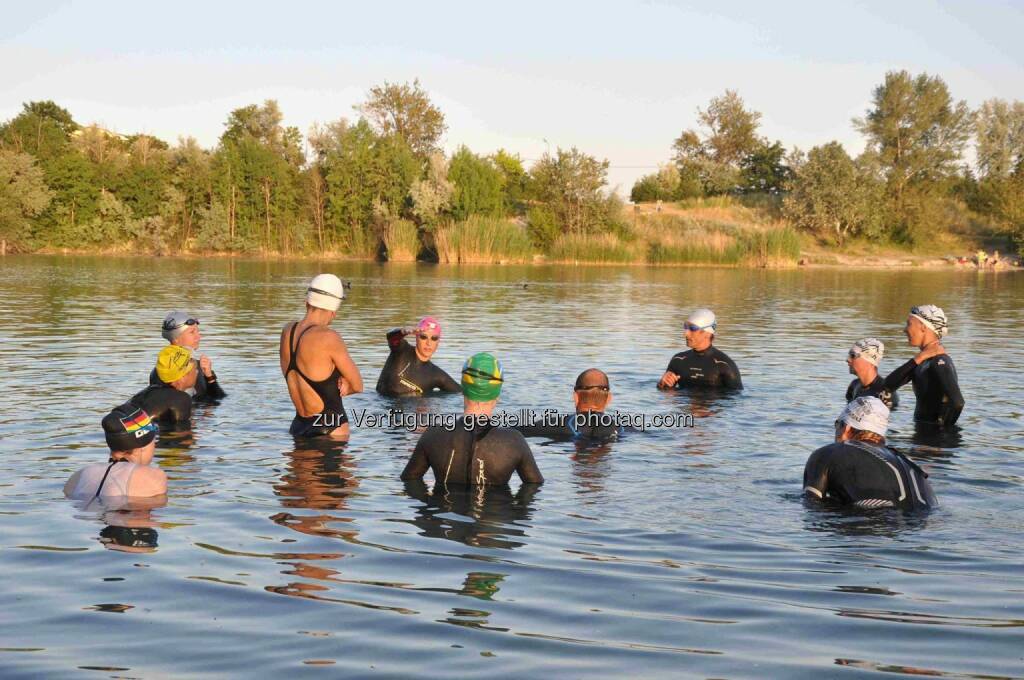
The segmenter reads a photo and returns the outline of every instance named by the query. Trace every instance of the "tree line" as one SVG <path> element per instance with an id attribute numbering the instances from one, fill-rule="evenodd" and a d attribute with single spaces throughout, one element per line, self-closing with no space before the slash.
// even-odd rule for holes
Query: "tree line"
<path id="1" fill-rule="evenodd" d="M 509 229 L 525 230 L 535 249 L 548 253 L 559 239 L 607 233 L 629 236 L 621 202 L 607 191 L 607 163 L 572 147 L 545 154 L 527 170 L 519 156 L 503 151 L 481 156 L 463 146 L 447 158 L 440 149 L 446 119 L 418 82 L 374 86 L 355 110 L 356 116 L 316 125 L 305 135 L 289 125 L 273 99 L 231 111 L 216 147 L 207 150 L 191 138 L 181 138 L 173 145 L 146 134 L 124 135 L 76 122 L 69 111 L 50 101 L 25 103 L 21 113 L 0 125 L 0 248 L 28 251 L 47 248 L 142 250 L 161 253 L 193 251 L 309 253 L 333 252 L 363 257 L 387 256 L 388 236 L 397 230 L 414 236 L 420 256 L 436 253 L 435 234 L 453 225 L 477 225 L 481 217 L 507 221 Z M 1019 237 L 1024 236 L 1024 104 L 993 99 L 974 112 L 953 97 L 940 77 L 891 71 L 873 93 L 870 109 L 853 123 L 866 139 L 866 151 L 853 159 L 837 141 L 802 152 L 759 135 L 760 113 L 749 109 L 737 93 L 729 90 L 698 111 L 698 128 L 685 130 L 673 143 L 671 162 L 632 186 L 633 201 L 674 201 L 703 196 L 756 194 L 772 196 L 793 226 L 839 245 L 851 237 L 917 244 L 944 227 L 948 201 L 959 201 Z M 975 160 L 967 164 L 964 154 L 973 140 Z"/>
<path id="2" fill-rule="evenodd" d="M 947 227 L 949 201 L 959 201 L 1019 240 L 1024 239 L 1024 103 L 992 99 L 973 112 L 964 101 L 955 101 L 944 81 L 939 77 L 890 71 L 873 91 L 870 108 L 852 124 L 866 139 L 865 151 L 853 159 L 836 140 L 810 149 L 786 151 L 780 140 L 772 142 L 758 134 L 761 114 L 748 108 L 736 92 L 728 91 L 697 112 L 699 128 L 686 130 L 674 141 L 671 163 L 637 181 L 631 192 L 632 201 L 679 200 L 694 197 L 767 193 L 778 197 L 784 215 L 798 228 L 840 245 L 851 236 L 909 244 L 922 243 Z M 964 156 L 973 141 L 974 164 Z"/>

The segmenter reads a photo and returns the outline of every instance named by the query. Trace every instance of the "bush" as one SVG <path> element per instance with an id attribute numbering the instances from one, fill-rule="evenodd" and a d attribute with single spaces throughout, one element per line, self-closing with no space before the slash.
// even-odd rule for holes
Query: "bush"
<path id="1" fill-rule="evenodd" d="M 562 229 L 553 210 L 546 205 L 537 205 L 530 208 L 527 214 L 528 234 L 534 246 L 546 253 L 561 233 Z"/>

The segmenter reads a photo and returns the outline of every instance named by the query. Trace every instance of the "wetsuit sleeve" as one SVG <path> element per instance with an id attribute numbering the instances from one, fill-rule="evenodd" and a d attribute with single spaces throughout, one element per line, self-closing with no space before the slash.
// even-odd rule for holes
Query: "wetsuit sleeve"
<path id="1" fill-rule="evenodd" d="M 435 366 L 435 379 L 434 386 L 445 392 L 454 393 L 461 392 L 461 385 L 452 378 L 449 374 L 439 367 Z"/>
<path id="2" fill-rule="evenodd" d="M 958 381 L 950 362 L 936 363 L 933 369 L 945 395 L 946 399 L 940 413 L 939 420 L 943 427 L 950 427 L 956 423 L 965 405 L 965 401 L 959 388 Z"/>
<path id="3" fill-rule="evenodd" d="M 526 445 L 516 471 L 523 483 L 536 484 L 542 484 L 544 479 L 537 465 L 532 452 Z"/>
<path id="4" fill-rule="evenodd" d="M 168 390 L 173 393 L 169 395 L 167 412 L 169 416 L 168 420 L 172 420 L 176 423 L 186 425 L 190 424 L 192 404 L 192 398 L 185 392 L 178 390 Z"/>
<path id="5" fill-rule="evenodd" d="M 685 374 L 685 361 L 683 358 L 685 352 L 681 352 L 672 357 L 665 371 L 669 371 L 681 376 Z"/>
<path id="6" fill-rule="evenodd" d="M 828 486 L 828 447 L 823 447 L 813 452 L 805 464 L 803 480 L 804 494 L 821 499 L 825 496 Z"/>
<path id="7" fill-rule="evenodd" d="M 394 328 L 386 334 L 387 343 L 391 351 L 398 350 L 403 343 L 404 336 L 402 328 Z"/>
<path id="8" fill-rule="evenodd" d="M 850 382 L 847 389 L 845 395 L 845 399 L 847 403 L 853 400 L 854 387 L 858 379 L 854 379 L 854 380 Z"/>
<path id="9" fill-rule="evenodd" d="M 720 371 L 720 378 L 722 386 L 731 389 L 743 389 L 742 381 L 738 367 L 731 358 L 725 357 L 726 368 Z"/>
<path id="10" fill-rule="evenodd" d="M 429 462 L 426 451 L 428 445 L 426 432 L 420 439 L 416 446 L 412 455 L 400 476 L 401 479 L 406 481 L 415 480 L 421 480 L 429 468 Z"/>
<path id="11" fill-rule="evenodd" d="M 914 371 L 918 365 L 912 358 L 905 363 L 890 373 L 885 379 L 884 384 L 885 388 L 894 391 L 906 384 L 912 379 Z"/>
<path id="12" fill-rule="evenodd" d="M 212 378 L 206 378 L 206 376 L 200 373 L 196 387 L 196 400 L 204 402 L 216 402 L 226 396 L 225 392 L 221 387 L 216 373 L 213 373 Z"/>

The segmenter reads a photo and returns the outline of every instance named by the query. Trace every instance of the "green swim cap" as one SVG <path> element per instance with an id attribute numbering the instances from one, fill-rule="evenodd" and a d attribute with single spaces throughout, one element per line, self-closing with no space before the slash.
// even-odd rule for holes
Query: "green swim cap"
<path id="1" fill-rule="evenodd" d="M 496 399 L 500 394 L 503 380 L 500 362 L 491 354 L 484 352 L 473 355 L 467 360 L 462 368 L 461 383 L 463 395 L 470 400 L 477 402 L 487 402 Z"/>

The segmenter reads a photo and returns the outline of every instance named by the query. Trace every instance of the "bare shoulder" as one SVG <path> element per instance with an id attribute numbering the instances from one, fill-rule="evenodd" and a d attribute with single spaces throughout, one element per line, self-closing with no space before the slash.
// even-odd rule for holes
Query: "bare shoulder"
<path id="1" fill-rule="evenodd" d="M 64 486 L 63 492 L 66 497 L 70 497 L 76 486 L 81 475 L 82 471 L 80 470 L 72 474 Z"/>
<path id="2" fill-rule="evenodd" d="M 167 479 L 166 474 L 162 469 L 147 466 L 143 466 L 136 470 L 132 477 L 131 488 L 129 494 L 135 496 L 151 496 L 160 495 L 166 493 L 167 485 Z"/>

